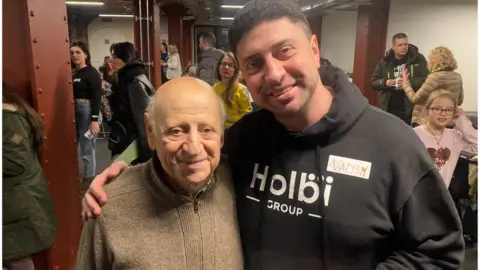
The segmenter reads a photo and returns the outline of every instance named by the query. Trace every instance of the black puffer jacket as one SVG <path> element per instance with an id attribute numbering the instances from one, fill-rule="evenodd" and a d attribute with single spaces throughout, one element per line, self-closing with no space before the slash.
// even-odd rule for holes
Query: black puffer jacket
<path id="1" fill-rule="evenodd" d="M 148 106 L 149 96 L 153 95 L 155 90 L 146 77 L 146 70 L 144 64 L 138 60 L 125 66 L 118 71 L 118 81 L 113 88 L 113 93 L 110 97 L 110 102 L 113 113 L 113 117 L 111 125 L 111 131 L 109 143 L 109 147 L 113 156 L 123 152 L 133 140 L 137 140 L 138 159 L 133 163 L 142 163 L 150 159 L 152 154 L 147 142 L 146 131 L 144 121 L 144 114 Z M 125 138 L 124 131 L 128 138 L 118 144 L 112 143 L 120 138 Z"/>

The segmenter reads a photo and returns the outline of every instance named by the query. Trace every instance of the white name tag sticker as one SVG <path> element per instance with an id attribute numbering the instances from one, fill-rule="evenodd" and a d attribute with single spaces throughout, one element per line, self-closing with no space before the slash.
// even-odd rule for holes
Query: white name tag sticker
<path id="1" fill-rule="evenodd" d="M 363 161 L 349 158 L 332 155 L 330 155 L 328 161 L 327 167 L 327 171 L 340 174 L 366 179 L 368 180 L 370 175 L 372 162 Z"/>

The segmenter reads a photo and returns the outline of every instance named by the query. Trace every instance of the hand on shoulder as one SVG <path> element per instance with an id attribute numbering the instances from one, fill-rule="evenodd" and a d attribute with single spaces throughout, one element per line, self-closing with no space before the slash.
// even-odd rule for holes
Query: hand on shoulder
<path id="1" fill-rule="evenodd" d="M 121 161 L 116 161 L 101 173 L 97 175 L 89 187 L 82 201 L 82 216 L 83 220 L 94 218 L 97 216 L 101 215 L 101 207 L 106 204 L 108 199 L 103 187 L 120 175 L 124 171 L 129 167 L 125 162 Z"/>

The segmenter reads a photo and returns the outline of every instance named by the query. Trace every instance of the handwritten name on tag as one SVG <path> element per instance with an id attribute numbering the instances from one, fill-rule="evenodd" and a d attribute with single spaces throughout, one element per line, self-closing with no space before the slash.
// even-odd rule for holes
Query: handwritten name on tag
<path id="1" fill-rule="evenodd" d="M 327 171 L 340 174 L 366 179 L 368 180 L 370 175 L 372 162 L 363 161 L 349 158 L 332 155 L 330 155 L 327 166 Z"/>

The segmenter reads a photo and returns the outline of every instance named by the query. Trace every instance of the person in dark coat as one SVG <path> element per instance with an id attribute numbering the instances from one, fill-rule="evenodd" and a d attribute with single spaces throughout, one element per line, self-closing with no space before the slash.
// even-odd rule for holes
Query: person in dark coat
<path id="1" fill-rule="evenodd" d="M 111 123 L 111 128 L 109 140 L 109 148 L 113 156 L 121 154 L 132 142 L 136 140 L 138 155 L 138 159 L 132 164 L 142 163 L 150 159 L 152 155 L 151 150 L 148 145 L 145 130 L 144 115 L 149 101 L 149 97 L 156 91 L 146 76 L 146 66 L 137 58 L 137 52 L 133 44 L 129 42 L 116 43 L 112 48 L 111 53 L 111 60 L 113 68 L 117 71 L 117 82 L 113 87 L 110 97 L 110 103 L 113 113 L 113 117 Z"/>
<path id="2" fill-rule="evenodd" d="M 2 104 L 3 116 L 3 154 L 2 158 L 3 168 L 2 182 L 3 194 L 3 221 L 2 225 L 3 243 L 3 269 L 12 270 L 33 270 L 34 266 L 31 255 L 45 250 L 51 246 L 57 234 L 57 224 L 52 201 L 47 183 L 38 158 L 44 146 L 44 129 L 38 113 L 31 107 L 7 85 L 3 82 L 3 100 Z"/>

